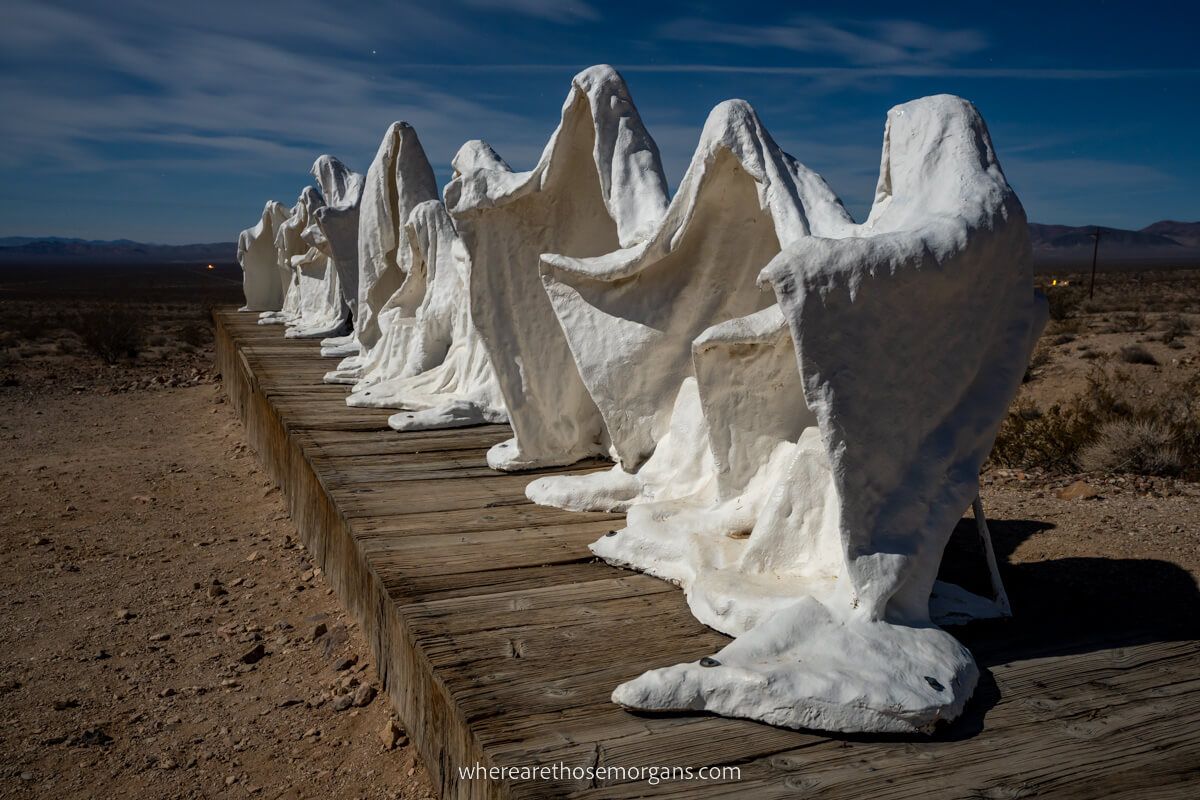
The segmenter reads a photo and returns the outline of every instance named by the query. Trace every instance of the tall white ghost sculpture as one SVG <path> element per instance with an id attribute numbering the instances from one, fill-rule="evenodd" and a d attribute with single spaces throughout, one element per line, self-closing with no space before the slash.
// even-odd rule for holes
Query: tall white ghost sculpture
<path id="1" fill-rule="evenodd" d="M 409 248 L 407 277 L 393 307 L 386 308 L 380 318 L 388 318 L 384 339 L 374 353 L 379 353 L 379 364 L 368 366 L 368 378 L 358 385 L 347 401 L 350 406 L 406 409 L 388 419 L 390 426 L 398 430 L 422 430 L 507 421 L 502 394 L 491 363 L 473 323 L 466 289 L 470 280 L 470 263 L 443 204 L 434 200 L 419 205 L 409 217 L 405 239 Z M 406 310 L 414 301 L 417 307 L 409 314 Z"/>
<path id="2" fill-rule="evenodd" d="M 348 309 L 341 291 L 339 277 L 330 255 L 329 244 L 316 219 L 317 212 L 323 205 L 323 199 L 317 190 L 307 186 L 302 193 L 296 214 L 284 223 L 282 230 L 288 252 L 294 244 L 298 244 L 299 253 L 290 257 L 291 266 L 295 274 L 295 314 L 287 319 L 288 326 L 285 336 L 289 338 L 322 338 L 343 334 L 348 322 Z"/>
<path id="3" fill-rule="evenodd" d="M 913 732 L 958 716 L 974 689 L 979 672 L 968 650 L 935 625 L 930 608 L 939 604 L 935 580 L 945 542 L 978 490 L 978 475 L 1045 319 L 1044 302 L 1033 291 L 1025 214 L 998 165 L 986 127 L 974 107 L 960 98 L 936 95 L 889 111 L 877 197 L 867 222 L 832 234 L 798 236 L 762 271 L 761 279 L 775 289 L 778 305 L 712 326 L 691 344 L 695 379 L 685 379 L 666 433 L 646 469 L 663 450 L 688 460 L 708 459 L 717 487 L 630 505 L 625 528 L 602 538 L 591 547 L 600 557 L 679 583 L 696 618 L 737 638 L 709 659 L 653 670 L 616 688 L 612 699 L 627 707 L 655 710 L 703 710 L 788 726 L 843 731 Z"/>
<path id="4" fill-rule="evenodd" d="M 603 417 L 619 465 L 610 472 L 578 476 L 552 476 L 533 482 L 526 492 L 536 502 L 575 510 L 624 510 L 639 500 L 687 496 L 714 484 L 716 469 L 702 438 L 684 442 L 684 426 L 695 434 L 703 429 L 695 420 L 671 419 L 678 400 L 680 414 L 701 414 L 693 382 L 693 341 L 709 327 L 757 313 L 776 302 L 774 296 L 757 285 L 758 272 L 785 246 L 806 235 L 841 236 L 854 222 L 824 180 L 778 148 L 749 104 L 736 100 L 719 104 L 710 114 L 689 167 L 656 234 L 645 244 L 590 259 L 543 254 L 543 280 L 583 381 Z M 793 373 L 789 346 L 783 358 L 783 369 Z M 759 398 L 771 388 L 760 384 L 749 389 Z M 655 450 L 674 425 L 669 445 Z"/>
<path id="5" fill-rule="evenodd" d="M 354 337 L 357 353 L 349 356 L 324 378 L 326 382 L 354 384 L 363 379 L 365 365 L 372 360 L 371 352 L 383 335 L 379 314 L 404 283 L 406 270 L 403 260 L 407 252 L 405 225 L 412 210 L 421 203 L 439 198 L 434 173 L 414 129 L 407 122 L 394 122 L 389 127 L 367 172 L 359 210 L 357 240 L 359 273 Z"/>
<path id="6" fill-rule="evenodd" d="M 569 463 L 605 451 L 607 445 L 602 418 L 579 376 L 539 275 L 539 254 L 552 251 L 569 256 L 595 256 L 643 241 L 653 234 L 667 206 L 666 184 L 657 147 L 643 125 L 622 78 L 612 67 L 597 65 L 576 75 L 564 105 L 560 122 L 536 166 L 530 172 L 514 173 L 498 159 L 461 173 L 446 187 L 446 203 L 470 260 L 469 292 L 473 319 L 496 373 L 515 437 L 489 450 L 488 463 L 495 468 L 510 470 Z"/>
<path id="7" fill-rule="evenodd" d="M 347 322 L 354 323 L 357 311 L 359 273 L 358 258 L 358 233 L 359 205 L 363 190 L 363 175 L 353 172 L 334 156 L 322 155 L 316 159 L 310 170 L 326 203 L 313 214 L 326 244 L 324 250 L 334 266 L 341 298 L 346 310 Z M 357 351 L 357 341 L 351 333 L 322 342 L 322 356 L 335 357 Z"/>
<path id="8" fill-rule="evenodd" d="M 282 308 L 286 284 L 282 281 L 277 265 L 277 251 L 275 245 L 275 233 L 288 217 L 288 210 L 281 204 L 273 200 L 266 203 L 258 223 L 254 227 L 241 231 L 238 240 L 237 259 L 243 270 L 243 286 L 246 303 L 240 311 L 279 312 Z"/>

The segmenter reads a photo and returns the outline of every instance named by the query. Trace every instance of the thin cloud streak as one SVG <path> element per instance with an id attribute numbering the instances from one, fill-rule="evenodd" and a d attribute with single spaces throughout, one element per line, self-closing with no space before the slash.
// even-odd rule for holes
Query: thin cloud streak
<path id="1" fill-rule="evenodd" d="M 700 64 L 614 64 L 621 73 L 675 73 L 772 75 L 819 78 L 843 76 L 859 78 L 880 77 L 950 77 L 994 79 L 1059 80 L 1090 80 L 1143 79 L 1196 76 L 1200 74 L 1200 69 L 1182 68 L 1091 69 L 1087 68 L 967 68 L 931 66 L 859 67 L 816 66 L 810 67 L 790 67 Z M 586 64 L 463 64 L 407 63 L 398 65 L 400 69 L 440 70 L 464 73 L 505 71 L 510 72 L 557 72 L 573 74 L 590 65 Z"/>

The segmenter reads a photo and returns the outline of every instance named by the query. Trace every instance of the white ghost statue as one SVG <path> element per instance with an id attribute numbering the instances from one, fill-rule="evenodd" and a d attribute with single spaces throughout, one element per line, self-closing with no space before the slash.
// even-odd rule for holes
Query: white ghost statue
<path id="1" fill-rule="evenodd" d="M 515 437 L 489 450 L 488 463 L 496 469 L 515 470 L 570 463 L 606 451 L 608 444 L 601 415 L 574 366 L 569 347 L 540 280 L 539 263 L 541 253 L 554 252 L 573 257 L 595 256 L 640 243 L 654 234 L 667 206 L 667 190 L 657 147 L 648 134 L 620 75 L 611 67 L 598 65 L 576 75 L 563 107 L 560 121 L 533 170 L 515 174 L 496 156 L 460 172 L 446 188 L 446 203 L 470 263 L 469 295 L 473 321 L 493 365 Z"/>
<path id="2" fill-rule="evenodd" d="M 281 204 L 273 200 L 266 203 L 258 223 L 254 227 L 241 231 L 238 240 L 237 259 L 243 270 L 243 287 L 246 303 L 240 311 L 256 311 L 268 314 L 280 312 L 283 304 L 286 283 L 282 281 L 277 265 L 277 251 L 275 245 L 276 231 L 288 217 L 288 210 Z"/>
<path id="3" fill-rule="evenodd" d="M 289 251 L 293 243 L 298 243 L 300 251 L 289 259 L 296 278 L 294 315 L 287 317 L 286 338 L 323 338 L 343 334 L 349 321 L 348 309 L 341 291 L 339 277 L 330 254 L 329 244 L 317 221 L 316 213 L 324 204 L 319 192 L 310 186 L 302 192 L 297 213 L 282 225 L 282 232 Z"/>
<path id="4" fill-rule="evenodd" d="M 341 298 L 345 309 L 346 323 L 353 325 L 357 312 L 359 270 L 358 261 L 358 231 L 359 205 L 363 190 L 363 176 L 352 171 L 338 159 L 329 155 L 322 155 L 316 159 L 310 170 L 324 199 L 324 205 L 314 212 L 315 221 L 325 241 L 324 251 L 333 265 Z M 322 342 L 322 355 L 329 357 L 344 356 L 357 350 L 357 339 L 350 333 Z"/>
<path id="5" fill-rule="evenodd" d="M 424 202 L 438 199 L 437 180 L 415 131 L 407 122 L 394 122 L 389 127 L 367 172 L 358 213 L 358 269 L 357 314 L 354 322 L 353 345 L 349 348 L 356 351 L 325 376 L 325 382 L 355 384 L 364 379 L 364 367 L 369 362 L 378 360 L 378 353 L 373 359 L 372 351 L 384 335 L 379 314 L 404 283 L 406 270 L 403 260 L 406 254 L 405 225 L 413 208 Z"/>
<path id="6" fill-rule="evenodd" d="M 385 308 L 380 317 L 388 320 L 384 340 L 375 352 L 380 353 L 381 368 L 367 368 L 368 379 L 361 382 L 347 400 L 350 406 L 405 409 L 389 418 L 389 425 L 398 430 L 422 430 L 507 421 L 502 394 L 487 353 L 474 326 L 467 291 L 471 267 L 444 206 L 435 200 L 419 205 L 409 217 L 405 239 L 409 248 L 407 278 L 392 307 Z"/>
<path id="7" fill-rule="evenodd" d="M 841 731 L 912 732 L 958 717 L 974 689 L 979 672 L 968 650 L 934 624 L 939 608 L 972 602 L 962 589 L 935 582 L 943 549 L 963 511 L 978 494 L 978 475 L 1046 317 L 1045 304 L 1033 291 L 1026 215 L 998 165 L 986 127 L 974 107 L 960 98 L 936 95 L 889 111 L 876 201 L 864 225 L 847 225 L 812 174 L 798 169 L 760 169 L 754 164 L 785 164 L 755 121 L 719 127 L 739 135 L 707 137 L 731 153 L 749 140 L 759 159 L 714 155 L 712 163 L 754 174 L 759 193 L 739 195 L 775 223 L 760 225 L 735 212 L 733 218 L 764 235 L 772 229 L 782 249 L 760 274 L 779 302 L 723 321 L 718 317 L 691 341 L 691 374 L 680 366 L 675 341 L 618 335 L 614 360 L 645 358 L 648 371 L 686 375 L 669 414 L 661 410 L 671 388 L 606 364 L 658 400 L 634 412 L 644 420 L 608 422 L 621 464 L 660 472 L 628 507 L 626 527 L 599 539 L 591 549 L 610 563 L 632 567 L 680 584 L 697 619 L 737 638 L 724 649 L 698 662 L 655 669 L 616 688 L 612 699 L 627 707 L 651 710 L 702 710 L 787 726 Z M 613 279 L 612 265 L 550 258 L 546 281 L 566 328 L 592 320 L 590 336 L 651 312 L 631 299 L 624 315 L 612 303 L 614 289 L 585 284 L 583 272 Z M 660 267 L 667 259 L 616 258 L 691 291 L 704 284 L 704 251 L 697 251 L 694 280 Z M 679 326 L 676 310 L 656 308 L 649 324 L 686 335 L 701 325 Z M 706 201 L 703 189 L 686 205 L 700 215 Z M 795 185 L 798 203 L 772 194 Z M 595 322 L 598 307 L 623 320 Z M 741 291 L 733 281 L 712 291 Z M 613 410 L 626 402 L 611 389 Z"/>
<path id="8" fill-rule="evenodd" d="M 712 326 L 758 313 L 776 302 L 774 296 L 757 285 L 758 274 L 783 246 L 808 235 L 841 236 L 854 222 L 822 178 L 780 150 L 748 103 L 735 100 L 719 104 L 710 114 L 689 167 L 655 235 L 647 243 L 590 259 L 543 254 L 543 280 L 583 381 L 602 416 L 619 466 L 606 473 L 549 476 L 533 482 L 526 491 L 533 501 L 566 509 L 620 511 L 639 501 L 691 495 L 706 487 L 715 488 L 715 466 L 703 439 L 685 442 L 681 425 L 696 433 L 700 426 L 671 416 L 678 400 L 689 413 L 700 414 L 693 379 L 693 341 Z M 795 373 L 789 346 L 782 360 L 784 371 Z M 770 388 L 760 385 L 749 388 L 758 398 Z M 775 313 L 780 333 L 787 339 L 781 318 Z"/>

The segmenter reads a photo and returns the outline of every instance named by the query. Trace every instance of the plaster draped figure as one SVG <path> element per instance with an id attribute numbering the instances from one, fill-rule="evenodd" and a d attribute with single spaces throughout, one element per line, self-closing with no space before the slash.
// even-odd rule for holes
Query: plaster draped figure
<path id="1" fill-rule="evenodd" d="M 986 127 L 971 103 L 942 94 L 899 106 L 889 111 L 875 202 L 865 224 L 850 225 L 814 176 L 781 156 L 750 115 L 709 129 L 681 187 L 680 238 L 673 251 L 652 240 L 644 253 L 626 253 L 589 261 L 546 257 L 547 287 L 570 339 L 573 327 L 603 341 L 613 357 L 575 343 L 575 357 L 600 407 L 622 466 L 637 471 L 637 482 L 621 473 L 573 499 L 577 506 L 624 504 L 627 526 L 596 541 L 591 550 L 611 563 L 639 569 L 681 585 L 696 618 L 736 639 L 702 661 L 658 668 L 617 687 L 612 699 L 625 707 L 650 710 L 702 710 L 787 726 L 843 731 L 914 732 L 957 717 L 974 690 L 979 672 L 969 651 L 934 624 L 939 608 L 972 603 L 964 590 L 935 582 L 943 548 L 963 511 L 978 494 L 978 475 L 1046 317 L 1045 304 L 1033 291 L 1025 212 L 1000 170 Z M 732 182 L 714 197 L 740 206 L 723 212 L 758 234 L 742 240 L 757 245 L 773 229 L 779 248 L 758 279 L 776 292 L 777 304 L 739 305 L 740 282 L 708 279 L 706 253 L 737 254 L 688 231 L 687 216 L 706 214 L 705 173 Z M 696 260 L 673 270 L 670 255 L 695 247 Z M 706 324 L 690 343 L 690 370 L 678 344 Z M 688 299 L 698 318 L 672 306 Z M 725 258 L 735 276 L 749 264 Z M 663 225 L 675 225 L 676 203 Z M 756 180 L 738 181 L 737 168 Z"/>
<path id="2" fill-rule="evenodd" d="M 279 311 L 260 314 L 259 324 L 289 324 L 300 316 L 300 291 L 299 276 L 292 259 L 306 252 L 309 246 L 301 237 L 307 218 L 309 207 L 320 204 L 320 197 L 312 187 L 305 187 L 297 201 L 274 231 L 274 246 L 277 270 L 284 290 L 283 302 Z"/>
<path id="3" fill-rule="evenodd" d="M 364 366 L 371 358 L 371 352 L 383 335 L 379 314 L 404 282 L 406 269 L 402 261 L 406 254 L 405 225 L 411 210 L 421 203 L 438 198 L 436 179 L 415 130 L 407 122 L 394 122 L 388 128 L 366 175 L 359 211 L 357 240 L 358 266 L 357 311 L 353 336 L 355 353 L 349 356 L 325 377 L 325 382 L 355 384 L 363 378 Z"/>
<path id="4" fill-rule="evenodd" d="M 246 303 L 241 311 L 278 312 L 282 309 L 286 284 L 282 281 L 277 266 L 277 251 L 275 245 L 275 232 L 287 217 L 289 211 L 281 204 L 273 200 L 266 202 L 259 221 L 254 227 L 241 231 L 238 240 L 237 259 L 243 270 L 243 286 Z"/>
<path id="5" fill-rule="evenodd" d="M 287 319 L 287 338 L 322 338 L 343 334 L 348 322 L 348 309 L 342 295 L 338 275 L 330 255 L 329 244 L 316 219 L 316 213 L 325 204 L 317 189 L 307 187 L 302 193 L 296 214 L 283 225 L 284 236 L 289 248 L 295 243 L 301 251 L 289 258 L 296 277 L 295 315 Z"/>
<path id="6" fill-rule="evenodd" d="M 358 385 L 347 401 L 350 406 L 404 409 L 391 417 L 388 424 L 396 430 L 422 430 L 507 421 L 502 395 L 491 363 L 475 329 L 466 295 L 471 266 L 444 205 L 430 200 L 413 210 L 406 227 L 409 271 L 403 288 L 397 293 L 396 300 L 408 294 L 420 301 L 411 313 L 399 302 L 383 311 L 381 319 L 388 318 L 384 340 L 378 348 L 381 368 L 368 369 L 369 378 Z"/>
<path id="7" fill-rule="evenodd" d="M 363 190 L 363 176 L 350 170 L 338 159 L 327 154 L 317 158 L 310 170 L 326 203 L 315 212 L 316 221 L 327 243 L 327 253 L 336 271 L 340 293 L 348 315 L 348 321 L 352 326 L 357 316 L 357 297 L 359 273 L 357 236 L 358 232 L 359 205 Z M 340 357 L 357 351 L 357 340 L 352 332 L 322 342 L 322 355 L 328 357 Z"/>
<path id="8" fill-rule="evenodd" d="M 647 243 L 594 258 L 573 258 L 543 254 L 543 280 L 583 381 L 602 415 L 618 465 L 607 473 L 550 476 L 533 482 L 526 491 L 535 502 L 575 510 L 620 511 L 641 500 L 690 495 L 713 483 L 716 473 L 704 441 L 683 441 L 684 430 L 699 431 L 697 424 L 679 419 L 667 445 L 655 450 L 671 430 L 672 412 L 685 379 L 693 377 L 692 342 L 709 327 L 752 315 L 775 303 L 773 295 L 757 286 L 757 274 L 784 246 L 807 235 L 841 236 L 854 222 L 822 178 L 780 150 L 748 103 L 735 100 L 720 104 L 710 113 L 694 155 L 658 231 Z M 788 347 L 778 372 L 794 372 Z M 699 405 L 689 401 L 680 410 L 699 415 Z M 761 396 L 762 382 L 751 390 Z M 692 380 L 685 392 L 697 391 Z M 787 336 L 779 317 L 779 332 Z"/>
<path id="9" fill-rule="evenodd" d="M 539 276 L 539 255 L 549 251 L 575 257 L 596 256 L 640 243 L 652 236 L 667 207 L 667 190 L 657 147 L 646 130 L 620 75 L 611 67 L 597 65 L 576 75 L 562 109 L 561 121 L 532 171 L 514 174 L 497 156 L 462 172 L 446 187 L 446 203 L 470 262 L 469 298 L 473 320 L 493 366 L 515 436 L 489 450 L 488 462 L 493 468 L 511 470 L 566 464 L 606 451 L 608 444 L 601 415 L 574 366 L 569 349 Z"/>

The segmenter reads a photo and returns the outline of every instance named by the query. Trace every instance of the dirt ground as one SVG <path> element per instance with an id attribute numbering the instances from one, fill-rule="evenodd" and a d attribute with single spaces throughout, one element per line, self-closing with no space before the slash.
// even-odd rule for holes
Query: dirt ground
<path id="1" fill-rule="evenodd" d="M 44 272 L 0 272 L 0 556 L 5 564 L 0 588 L 0 797 L 433 797 L 427 776 L 378 688 L 364 641 L 298 543 L 280 497 L 244 443 L 243 431 L 210 370 L 212 355 L 203 309 L 240 297 L 233 268 L 128 275 L 70 272 L 71 281 L 47 279 Z M 1043 618 L 1048 638 L 1067 625 L 1121 618 L 1132 627 L 1165 608 L 1200 616 L 1195 580 L 1200 574 L 1200 485 L 1185 480 L 1124 475 L 1074 475 L 991 468 L 983 476 L 983 495 L 1015 613 Z M 1114 280 L 1100 304 L 1048 329 L 1022 396 L 1043 406 L 1069 394 L 1098 359 L 1079 356 L 1091 350 L 1116 363 L 1121 345 L 1144 340 L 1160 363 L 1128 365 L 1148 389 L 1194 374 L 1200 356 L 1200 336 L 1183 333 L 1180 348 L 1154 338 L 1167 314 L 1184 314 L 1200 331 L 1200 282 L 1135 294 Z M 138 356 L 109 365 L 89 352 L 69 315 L 106 301 L 131 282 L 143 289 L 131 302 L 146 321 Z M 1118 318 L 1126 313 L 1143 315 L 1127 325 Z"/>
<path id="2" fill-rule="evenodd" d="M 5 565 L 0 588 L 0 797 L 95 797 L 430 798 L 429 779 L 379 690 L 375 670 L 362 637 L 297 541 L 281 498 L 245 445 L 241 426 L 210 372 L 211 345 L 193 345 L 168 335 L 200 317 L 196 302 L 168 303 L 148 310 L 163 341 L 133 363 L 108 367 L 74 346 L 62 354 L 54 341 L 20 342 L 29 352 L 8 358 L 0 401 L 0 558 Z M 35 300 L 5 298 L 3 319 L 10 324 Z"/>

